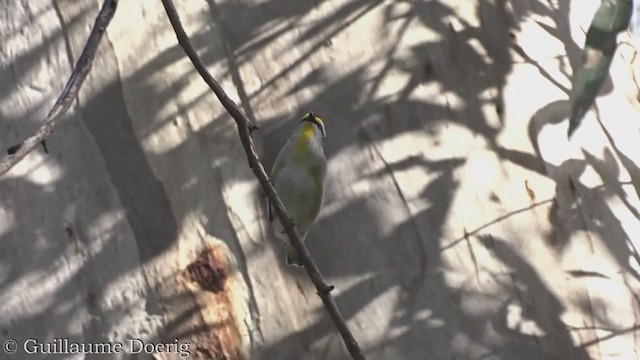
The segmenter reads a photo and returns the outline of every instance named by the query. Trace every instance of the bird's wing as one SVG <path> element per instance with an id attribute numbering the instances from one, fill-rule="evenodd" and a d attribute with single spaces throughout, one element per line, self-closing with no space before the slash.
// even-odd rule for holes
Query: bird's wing
<path id="1" fill-rule="evenodd" d="M 315 220 L 319 213 L 322 205 L 324 193 L 324 181 L 326 173 L 326 163 L 322 163 L 317 165 L 310 168 L 310 172 L 314 180 L 315 184 L 315 189 L 312 201 L 310 208 L 310 224 Z"/>
<path id="2" fill-rule="evenodd" d="M 274 163 L 271 174 L 271 182 L 275 187 L 275 182 L 278 176 L 284 165 L 284 156 L 283 154 L 287 152 L 289 147 L 290 147 L 292 142 L 290 139 L 282 148 L 279 153 Z M 270 222 L 273 222 L 274 216 L 271 202 L 268 200 L 268 217 Z"/>

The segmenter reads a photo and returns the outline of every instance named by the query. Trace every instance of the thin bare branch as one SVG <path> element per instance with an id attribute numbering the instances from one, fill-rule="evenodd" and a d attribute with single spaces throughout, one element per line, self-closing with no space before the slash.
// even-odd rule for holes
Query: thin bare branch
<path id="1" fill-rule="evenodd" d="M 247 155 L 249 164 L 251 168 L 273 206 L 276 215 L 283 225 L 286 233 L 299 255 L 303 265 L 316 288 L 319 296 L 343 339 L 346 347 L 353 359 L 364 360 L 364 356 L 337 307 L 331 293 L 334 287 L 327 284 L 324 279 L 306 247 L 301 240 L 293 222 L 289 217 L 268 176 L 257 154 L 251 135 L 252 130 L 257 129 L 256 125 L 251 123 L 208 71 L 198 56 L 181 24 L 178 14 L 172 0 L 162 0 L 165 10 L 178 39 L 179 43 L 197 70 L 216 95 L 222 104 L 236 122 L 242 144 Z"/>
<path id="2" fill-rule="evenodd" d="M 19 162 L 40 143 L 44 146 L 46 151 L 45 140 L 53 131 L 72 104 L 90 71 L 92 66 L 92 63 L 103 35 L 112 18 L 117 8 L 118 0 L 105 0 L 101 9 L 96 19 L 88 39 L 80 56 L 65 87 L 42 124 L 38 129 L 35 134 L 21 142 L 8 148 L 7 154 L 0 162 L 0 176 L 4 175 Z"/>

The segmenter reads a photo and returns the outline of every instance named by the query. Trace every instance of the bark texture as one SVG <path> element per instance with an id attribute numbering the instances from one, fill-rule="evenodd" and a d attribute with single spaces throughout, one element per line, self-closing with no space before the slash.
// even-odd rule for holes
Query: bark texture
<path id="1" fill-rule="evenodd" d="M 323 210 L 307 239 L 309 250 L 334 290 L 336 302 L 368 359 L 638 359 L 640 328 L 640 219 L 640 150 L 639 61 L 625 33 L 598 100 L 570 141 L 566 140 L 571 72 L 579 63 L 585 32 L 600 1 L 486 0 L 399 1 L 339 0 L 202 0 L 175 2 L 186 30 L 212 74 L 261 129 L 253 134 L 268 168 L 300 117 L 311 110 L 326 120 L 329 179 Z M 136 337 L 151 342 L 189 342 L 193 359 L 349 359 L 347 352 L 303 271 L 285 266 L 282 247 L 271 233 L 264 202 L 240 144 L 235 125 L 181 51 L 159 1 L 121 1 L 76 104 L 47 142 L 49 154 L 37 149 L 0 181 L 0 338 L 124 342 Z M 95 0 L 5 1 L 0 12 L 0 149 L 5 149 L 32 134 L 55 101 L 83 46 L 100 4 Z M 177 359 L 178 353 L 156 354 L 156 359 Z"/>

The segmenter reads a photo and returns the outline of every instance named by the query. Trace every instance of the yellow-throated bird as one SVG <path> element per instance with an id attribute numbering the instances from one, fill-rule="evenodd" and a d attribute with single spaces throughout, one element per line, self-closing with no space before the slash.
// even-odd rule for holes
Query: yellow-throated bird
<path id="1" fill-rule="evenodd" d="M 310 226 L 318 216 L 323 201 L 326 172 L 326 158 L 324 152 L 325 127 L 322 119 L 312 113 L 308 113 L 302 119 L 300 124 L 280 151 L 275 161 L 271 175 L 274 186 L 288 214 L 293 220 L 303 241 L 306 237 Z M 301 266 L 299 258 L 295 249 L 290 242 L 281 223 L 277 220 L 274 224 L 274 233 L 284 242 L 287 264 Z M 269 206 L 269 219 L 273 222 L 273 216 L 271 206 Z"/>

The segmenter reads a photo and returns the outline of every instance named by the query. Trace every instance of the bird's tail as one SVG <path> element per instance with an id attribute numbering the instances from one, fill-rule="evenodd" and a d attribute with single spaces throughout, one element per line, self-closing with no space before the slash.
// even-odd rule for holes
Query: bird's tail
<path id="1" fill-rule="evenodd" d="M 294 247 L 290 244 L 284 246 L 286 246 L 286 261 L 287 265 L 292 266 L 302 266 L 302 265 L 299 259 L 298 254 Z"/>
<path id="2" fill-rule="evenodd" d="M 277 237 L 282 240 L 285 248 L 286 258 L 286 264 L 292 266 L 302 266 L 297 252 L 291 243 L 288 237 L 285 232 L 284 228 L 279 221 L 274 221 L 274 231 Z M 302 239 L 306 238 L 306 230 L 303 234 L 300 234 L 301 238 Z"/>

